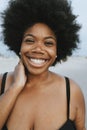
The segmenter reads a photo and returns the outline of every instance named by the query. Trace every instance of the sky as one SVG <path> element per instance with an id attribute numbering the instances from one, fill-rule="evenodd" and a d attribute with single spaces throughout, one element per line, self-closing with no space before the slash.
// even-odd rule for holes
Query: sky
<path id="1" fill-rule="evenodd" d="M 79 34 L 80 34 L 80 40 L 81 42 L 79 47 L 80 49 L 74 53 L 75 55 L 86 56 L 87 56 L 87 31 L 86 33 L 87 29 L 87 13 L 86 15 L 87 9 L 87 0 L 71 0 L 72 4 L 73 12 L 77 15 L 78 15 L 77 21 L 81 24 L 82 27 Z M 8 47 L 5 45 L 3 43 L 2 32 L 1 34 L 2 30 L 1 25 L 0 27 L 0 40 L 1 38 L 0 43 L 0 53 L 6 56 L 10 56 L 14 55 L 14 53 L 9 51 L 8 52 Z M 1 12 L 7 7 L 8 3 L 9 0 L 0 0 L 0 12 Z M 0 19 L 0 25 L 1 23 L 1 17 Z"/>

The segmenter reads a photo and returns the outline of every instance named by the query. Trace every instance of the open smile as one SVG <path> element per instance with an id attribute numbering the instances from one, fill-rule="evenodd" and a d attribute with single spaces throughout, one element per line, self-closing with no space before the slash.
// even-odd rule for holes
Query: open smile
<path id="1" fill-rule="evenodd" d="M 28 60 L 29 64 L 30 64 L 35 67 L 42 67 L 46 64 L 48 60 L 46 59 L 34 58 L 29 58 L 28 56 Z"/>

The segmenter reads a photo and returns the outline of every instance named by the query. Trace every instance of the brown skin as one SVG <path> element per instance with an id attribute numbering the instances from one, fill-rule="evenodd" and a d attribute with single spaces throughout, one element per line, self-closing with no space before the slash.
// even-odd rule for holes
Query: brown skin
<path id="1" fill-rule="evenodd" d="M 50 28 L 47 25 L 39 23 L 37 24 L 25 31 L 24 36 L 22 41 L 21 52 L 21 60 L 19 64 L 15 68 L 14 72 L 8 74 L 7 80 L 6 81 L 5 92 L 0 98 L 0 130 L 3 125 L 6 120 L 8 120 L 6 124 L 8 128 L 8 130 L 32 130 L 34 125 L 34 130 L 54 130 L 58 129 L 66 122 L 67 118 L 66 114 L 67 112 L 66 90 L 65 79 L 62 77 L 48 70 L 49 66 L 51 66 L 55 60 L 56 56 L 56 42 L 57 44 L 56 38 L 54 34 Z M 80 89 L 77 84 L 70 80 L 71 91 L 70 110 L 70 119 L 75 121 L 76 126 L 78 130 L 85 130 L 85 108 L 83 95 Z M 25 65 L 28 71 L 28 72 L 27 76 L 25 73 L 24 66 Z M 0 78 L 0 85 L 1 83 L 2 75 Z"/>

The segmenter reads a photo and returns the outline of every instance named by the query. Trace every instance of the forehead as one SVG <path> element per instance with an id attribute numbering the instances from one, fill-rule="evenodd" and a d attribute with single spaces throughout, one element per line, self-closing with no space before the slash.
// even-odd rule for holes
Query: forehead
<path id="1" fill-rule="evenodd" d="M 24 35 L 29 34 L 37 35 L 38 37 L 38 35 L 47 36 L 47 35 L 50 36 L 54 36 L 55 38 L 55 35 L 52 29 L 47 25 L 43 23 L 37 23 L 27 29 L 24 34 Z"/>

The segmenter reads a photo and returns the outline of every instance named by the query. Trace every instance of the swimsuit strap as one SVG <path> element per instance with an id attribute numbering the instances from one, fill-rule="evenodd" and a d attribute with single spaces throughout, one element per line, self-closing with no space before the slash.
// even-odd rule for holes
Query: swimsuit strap
<path id="1" fill-rule="evenodd" d="M 70 82 L 68 78 L 66 77 L 65 76 L 66 84 L 66 90 L 67 102 L 67 119 L 69 119 L 70 107 Z"/>
<path id="2" fill-rule="evenodd" d="M 3 94 L 5 89 L 6 77 L 7 77 L 7 73 L 8 72 L 4 73 L 2 80 L 1 87 L 1 94 Z M 3 130 L 8 130 L 5 124 L 2 129 Z"/>
<path id="3" fill-rule="evenodd" d="M 4 93 L 5 85 L 7 75 L 7 71 L 6 74 L 5 72 L 2 79 L 1 88 L 1 94 L 3 94 Z"/>

